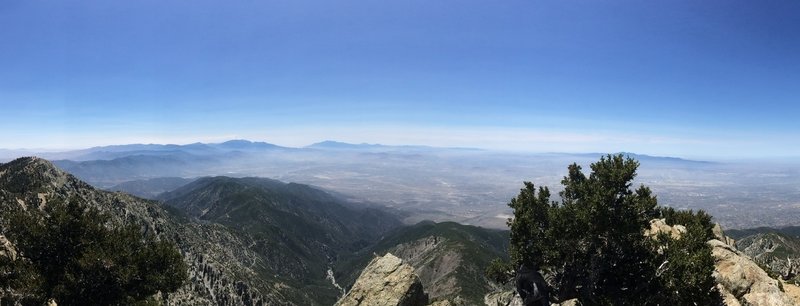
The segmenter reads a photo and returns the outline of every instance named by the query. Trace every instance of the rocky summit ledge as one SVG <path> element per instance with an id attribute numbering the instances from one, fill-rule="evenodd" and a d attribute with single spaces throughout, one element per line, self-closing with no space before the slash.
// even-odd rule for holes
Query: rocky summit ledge
<path id="1" fill-rule="evenodd" d="M 733 246 L 722 241 L 730 241 L 722 233 L 715 233 L 717 237 L 709 241 L 715 261 L 715 268 L 714 275 L 726 305 L 730 306 L 745 305 L 765 306 L 770 305 L 799 305 L 781 289 L 780 281 L 772 278 L 752 260 L 740 252 Z"/>

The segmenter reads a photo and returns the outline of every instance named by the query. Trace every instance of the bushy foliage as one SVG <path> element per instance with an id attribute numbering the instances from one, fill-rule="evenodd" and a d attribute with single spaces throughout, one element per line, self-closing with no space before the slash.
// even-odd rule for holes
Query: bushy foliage
<path id="1" fill-rule="evenodd" d="M 485 271 L 485 275 L 491 280 L 499 284 L 506 284 L 513 278 L 514 274 L 514 270 L 510 262 L 497 258 L 490 262 Z"/>
<path id="2" fill-rule="evenodd" d="M 711 248 L 706 242 L 713 237 L 711 216 L 703 211 L 694 212 L 690 210 L 686 211 L 679 211 L 672 208 L 658 208 L 668 225 L 684 225 L 687 231 L 677 240 L 665 234 L 658 235 L 654 245 L 657 249 L 655 262 L 659 264 L 656 273 L 658 286 L 651 289 L 655 291 L 651 295 L 651 304 L 693 305 L 696 301 L 699 305 L 708 305 L 719 304 L 719 295 L 715 288 L 716 283 L 711 276 L 714 270 L 714 260 L 711 254 Z"/>
<path id="3" fill-rule="evenodd" d="M 121 305 L 140 304 L 159 291 L 164 293 L 176 291 L 187 278 L 187 269 L 180 254 L 173 244 L 142 233 L 138 226 L 132 225 L 111 228 L 107 226 L 108 216 L 73 199 L 65 203 L 49 203 L 45 211 L 14 211 L 8 217 L 9 230 L 8 236 L 18 249 L 20 257 L 16 261 L 3 263 L 1 275 L 7 276 L 0 280 L 0 286 L 11 289 L 14 295 L 10 297 L 26 305 L 40 305 L 50 298 L 55 299 L 59 305 Z"/>
<path id="4" fill-rule="evenodd" d="M 514 210 L 514 218 L 509 219 L 511 266 L 516 267 L 523 265 L 538 267 L 550 278 L 554 295 L 559 299 L 578 298 L 585 305 L 695 305 L 715 305 L 721 303 L 712 275 L 713 265 L 710 249 L 705 243 L 711 233 L 711 219 L 705 212 L 692 213 L 658 208 L 656 198 L 648 187 L 631 188 L 639 162 L 621 155 L 609 155 L 590 165 L 592 172 L 587 176 L 577 164 L 568 166 L 568 174 L 562 181 L 561 203 L 551 201 L 548 187 L 537 187 L 526 181 L 519 195 L 508 204 Z M 687 227 L 687 233 L 678 240 L 661 234 L 655 240 L 645 236 L 644 231 L 649 228 L 649 220 L 663 216 L 670 222 L 679 222 Z"/>
<path id="5" fill-rule="evenodd" d="M 665 219 L 666 223 L 669 225 L 682 225 L 688 227 L 693 226 L 697 227 L 698 233 L 696 233 L 706 240 L 714 239 L 712 217 L 704 211 L 700 210 L 696 212 L 692 210 L 677 210 L 671 207 L 658 207 L 658 212 L 660 217 Z"/>

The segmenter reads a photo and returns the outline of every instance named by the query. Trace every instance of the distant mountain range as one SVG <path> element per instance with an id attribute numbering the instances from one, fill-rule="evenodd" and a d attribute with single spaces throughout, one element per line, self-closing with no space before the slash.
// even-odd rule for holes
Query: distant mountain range
<path id="1" fill-rule="evenodd" d="M 301 148 L 287 147 L 264 142 L 236 139 L 218 143 L 194 143 L 182 145 L 172 144 L 131 144 L 100 146 L 78 150 L 53 152 L 49 151 L 0 149 L 0 158 L 12 159 L 24 155 L 36 155 L 44 158 L 57 160 L 62 159 L 77 161 L 82 161 L 106 159 L 112 159 L 126 156 L 139 155 L 186 153 L 200 155 L 211 155 L 234 151 L 294 150 L 312 149 L 321 150 L 348 150 L 373 151 L 492 151 L 484 149 L 464 147 L 440 147 L 417 145 L 391 145 L 362 143 L 358 144 L 327 140 L 315 143 Z M 690 162 L 709 163 L 706 161 L 699 161 L 673 157 L 654 156 L 625 152 L 616 152 L 642 160 L 656 160 L 680 162 Z M 536 155 L 566 155 L 593 158 L 603 156 L 609 153 L 573 153 L 552 152 L 548 153 L 529 153 Z"/>
<path id="2" fill-rule="evenodd" d="M 284 147 L 264 142 L 254 142 L 246 140 L 231 140 L 220 143 L 195 143 L 183 145 L 167 144 L 137 144 L 117 145 L 94 147 L 86 149 L 72 151 L 49 153 L 46 152 L 40 155 L 45 158 L 56 159 L 67 159 L 77 161 L 102 160 L 108 160 L 127 156 L 146 155 L 162 155 L 187 154 L 204 156 L 221 154 L 238 151 L 243 152 L 270 150 L 291 150 L 292 148 Z"/>
<path id="3" fill-rule="evenodd" d="M 434 151 L 438 150 L 457 151 L 487 151 L 483 149 L 460 147 L 439 147 L 415 145 L 394 145 L 372 144 L 365 143 L 355 144 L 328 140 L 326 141 L 318 142 L 305 147 L 311 149 L 334 150 L 350 150 L 373 151 Z"/>
<path id="4" fill-rule="evenodd" d="M 694 160 L 675 157 L 661 156 L 657 156 L 627 152 L 616 152 L 610 154 L 621 154 L 630 157 L 639 161 L 642 163 L 652 163 L 650 162 L 669 164 L 673 165 L 678 164 L 686 164 L 695 166 L 705 164 L 716 164 L 716 162 L 700 160 Z M 596 152 L 594 153 L 549 153 L 547 154 L 560 155 L 564 155 L 596 159 L 605 156 L 610 153 L 602 153 Z"/>
<path id="5" fill-rule="evenodd" d="M 264 142 L 254 142 L 246 140 L 231 140 L 220 143 L 195 143 L 183 145 L 167 144 L 135 144 L 104 146 L 65 152 L 36 152 L 7 150 L 1 151 L 7 157 L 32 154 L 55 161 L 57 165 L 87 181 L 106 188 L 127 181 L 169 176 L 182 177 L 190 177 L 235 173 L 248 169 L 247 163 L 253 163 L 264 157 L 274 157 L 275 161 L 292 160 L 317 161 L 326 157 L 352 157 L 361 154 L 384 154 L 437 157 L 443 154 L 455 155 L 474 154 L 508 156 L 510 153 L 501 153 L 471 148 L 445 148 L 409 145 L 395 146 L 376 144 L 355 144 L 333 141 L 324 141 L 301 148 L 284 147 Z M 689 160 L 679 158 L 642 155 L 631 153 L 621 153 L 644 162 L 673 165 L 686 164 L 705 164 L 710 162 Z M 565 157 L 581 159 L 597 159 L 606 153 L 555 153 L 527 154 L 517 153 L 512 155 L 542 158 Z"/>
<path id="6" fill-rule="evenodd" d="M 232 140 L 219 143 L 196 143 L 183 145 L 139 144 L 107 146 L 67 152 L 43 152 L 41 156 L 53 160 L 54 164 L 96 187 L 130 192 L 143 197 L 152 198 L 176 185 L 163 181 L 163 186 L 153 183 L 164 178 L 194 179 L 207 176 L 262 177 L 314 185 L 326 190 L 347 195 L 351 200 L 387 207 L 405 212 L 404 222 L 412 224 L 422 220 L 451 221 L 503 229 L 509 208 L 505 205 L 518 191 L 523 181 L 528 181 L 557 190 L 569 164 L 576 163 L 585 167 L 600 158 L 605 153 L 522 153 L 460 148 L 442 148 L 423 146 L 397 146 L 378 144 L 356 144 L 333 141 L 324 141 L 300 148 L 290 148 L 268 143 L 243 140 Z M 764 225 L 776 226 L 787 225 L 800 216 L 800 212 L 788 210 L 784 204 L 789 199 L 800 197 L 800 192 L 792 185 L 800 182 L 800 168 L 751 166 L 629 153 L 621 153 L 639 160 L 641 166 L 637 182 L 653 187 L 662 204 L 679 208 L 706 209 L 727 227 L 742 228 Z M 758 218 L 752 218 L 751 203 L 760 203 L 762 209 L 757 210 Z"/>

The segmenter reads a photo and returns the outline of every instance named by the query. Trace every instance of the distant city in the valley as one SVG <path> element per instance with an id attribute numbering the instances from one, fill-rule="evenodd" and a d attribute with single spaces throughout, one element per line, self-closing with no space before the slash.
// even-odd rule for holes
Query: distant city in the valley
<path id="1" fill-rule="evenodd" d="M 608 153 L 520 153 L 467 148 L 450 148 L 408 145 L 353 144 L 334 141 L 324 141 L 301 147 L 285 147 L 263 142 L 233 140 L 219 143 L 196 143 L 184 145 L 158 144 L 139 144 L 104 146 L 63 152 L 1 151 L 4 161 L 23 155 L 36 155 L 53 160 L 56 165 L 99 188 L 125 191 L 151 199 L 203 176 L 262 177 L 317 186 L 352 201 L 396 210 L 409 225 L 424 220 L 453 221 L 493 228 L 506 228 L 505 222 L 510 216 L 509 200 L 517 194 L 524 180 L 550 188 L 554 194 L 561 190 L 560 182 L 569 164 L 576 163 L 585 167 Z M 796 225 L 796 220 L 800 220 L 800 164 L 796 161 L 755 160 L 735 161 L 696 160 L 618 152 L 608 152 L 624 154 L 640 162 L 639 175 L 634 183 L 650 186 L 657 196 L 660 204 L 680 209 L 706 210 L 725 228 L 778 227 Z"/>

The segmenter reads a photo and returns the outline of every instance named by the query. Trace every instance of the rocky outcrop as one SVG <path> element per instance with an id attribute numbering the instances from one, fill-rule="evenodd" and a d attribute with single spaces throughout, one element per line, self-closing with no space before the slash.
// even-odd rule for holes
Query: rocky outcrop
<path id="1" fill-rule="evenodd" d="M 390 253 L 400 258 L 406 263 L 413 266 L 431 301 L 448 301 L 454 305 L 482 305 L 486 294 L 497 290 L 500 288 L 486 277 L 484 271 L 491 261 L 507 253 L 508 233 L 449 222 L 436 223 L 427 221 L 395 231 L 383 238 L 381 242 L 360 255 L 358 267 L 364 267 L 371 259 L 371 253 L 383 254 Z M 341 277 L 344 283 L 352 284 L 358 276 L 359 268 L 345 277 Z"/>
<path id="2" fill-rule="evenodd" d="M 720 225 L 719 224 L 715 224 L 712 230 L 713 234 L 716 238 L 716 239 L 721 241 L 728 245 L 733 247 L 736 248 L 736 245 L 735 240 L 725 235 Z"/>
<path id="3" fill-rule="evenodd" d="M 415 268 L 415 273 L 420 279 L 431 299 L 438 299 L 457 296 L 460 292 L 461 288 L 457 282 L 455 274 L 458 267 L 463 267 L 462 255 L 457 248 L 449 247 L 454 243 L 448 243 L 448 239 L 436 236 L 431 236 L 411 242 L 398 245 L 392 248 L 390 252 L 401 258 L 407 263 Z"/>
<path id="4" fill-rule="evenodd" d="M 522 300 L 518 294 L 514 290 L 505 291 L 493 292 L 486 295 L 484 301 L 485 305 L 490 306 L 523 306 Z M 550 306 L 575 306 L 580 305 L 577 299 L 572 299 L 557 303 L 551 303 Z"/>
<path id="5" fill-rule="evenodd" d="M 645 236 L 655 238 L 658 234 L 663 233 L 670 235 L 674 239 L 678 239 L 687 232 L 686 228 L 682 225 L 677 225 L 671 226 L 666 223 L 666 219 L 654 219 L 650 221 L 650 228 L 645 231 Z"/>
<path id="6" fill-rule="evenodd" d="M 424 291 L 421 283 L 412 266 L 405 263 L 399 258 L 387 252 L 386 256 L 374 258 L 362 272 L 351 289 L 336 305 L 341 306 L 369 305 L 373 306 L 423 306 L 428 304 L 428 298 Z"/>
<path id="7" fill-rule="evenodd" d="M 737 243 L 736 248 L 741 252 L 745 254 L 762 267 L 771 271 L 787 280 L 795 278 L 800 270 L 800 239 L 795 237 L 777 232 L 762 232 L 741 238 Z"/>
<path id="8" fill-rule="evenodd" d="M 716 238 L 707 242 L 712 248 L 712 253 L 715 260 L 715 266 L 714 277 L 718 283 L 718 287 L 727 305 L 797 305 L 781 288 L 778 280 L 772 278 L 746 255 L 736 250 L 736 248 L 724 242 L 728 241 L 721 230 L 715 232 Z"/>
<path id="9" fill-rule="evenodd" d="M 494 292 L 490 293 L 485 296 L 484 301 L 485 305 L 490 306 L 523 306 L 521 298 L 517 295 L 516 291 L 512 290 L 504 291 Z"/>
<path id="10" fill-rule="evenodd" d="M 713 275 L 718 284 L 718 288 L 726 305 L 765 305 L 796 305 L 793 299 L 783 292 L 778 280 L 772 278 L 760 267 L 747 256 L 735 249 L 734 240 L 724 235 L 721 228 L 717 223 L 712 230 L 715 238 L 707 242 L 712 249 L 712 254 L 715 260 L 715 270 Z M 680 238 L 682 234 L 686 232 L 686 228 L 681 225 L 670 226 L 662 219 L 655 219 L 650 222 L 650 228 L 644 232 L 647 237 L 654 237 L 660 233 L 667 233 L 673 238 Z"/>
<path id="11" fill-rule="evenodd" d="M 17 254 L 16 248 L 7 239 L 4 235 L 0 235 L 0 258 L 7 258 L 11 260 L 12 261 L 16 260 Z"/>
<path id="12" fill-rule="evenodd" d="M 461 300 L 455 301 L 445 300 L 441 300 L 439 301 L 435 301 L 428 305 L 429 306 L 461 306 L 468 305 Z"/>

